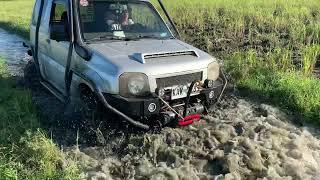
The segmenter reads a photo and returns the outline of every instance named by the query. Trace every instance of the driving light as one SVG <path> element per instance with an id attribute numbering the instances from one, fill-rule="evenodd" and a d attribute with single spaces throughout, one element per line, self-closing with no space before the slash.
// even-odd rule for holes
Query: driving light
<path id="1" fill-rule="evenodd" d="M 209 88 L 213 88 L 215 82 L 216 81 L 207 79 L 204 81 L 205 87 Z"/>
<path id="2" fill-rule="evenodd" d="M 150 111 L 151 113 L 156 111 L 157 107 L 158 106 L 154 103 L 150 103 L 152 104 L 149 104 L 148 109 L 149 113 Z"/>
<path id="3" fill-rule="evenodd" d="M 161 97 L 163 97 L 165 94 L 165 89 L 163 88 L 157 88 L 156 90 L 156 94 Z"/>
<path id="4" fill-rule="evenodd" d="M 208 77 L 206 77 L 210 80 L 214 80 L 213 81 L 217 80 L 220 74 L 220 66 L 217 62 L 213 62 L 209 64 L 207 72 Z"/>
<path id="5" fill-rule="evenodd" d="M 119 85 L 120 95 L 124 97 L 139 96 L 143 96 L 149 93 L 150 91 L 148 80 L 147 76 L 145 74 L 141 73 L 124 73 L 120 76 L 119 81 Z"/>
<path id="6" fill-rule="evenodd" d="M 215 92 L 214 91 L 210 91 L 209 96 L 210 99 L 213 99 L 215 95 Z"/>

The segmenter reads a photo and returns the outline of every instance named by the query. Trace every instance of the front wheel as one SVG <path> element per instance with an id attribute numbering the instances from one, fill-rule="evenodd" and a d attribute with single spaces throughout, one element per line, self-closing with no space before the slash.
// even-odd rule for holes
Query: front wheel
<path id="1" fill-rule="evenodd" d="M 91 90 L 86 88 L 81 90 L 80 98 L 81 100 L 81 112 L 83 120 L 83 126 L 87 129 L 91 130 L 95 130 L 99 128 L 101 125 L 103 117 L 102 116 L 102 105 L 94 94 Z"/>

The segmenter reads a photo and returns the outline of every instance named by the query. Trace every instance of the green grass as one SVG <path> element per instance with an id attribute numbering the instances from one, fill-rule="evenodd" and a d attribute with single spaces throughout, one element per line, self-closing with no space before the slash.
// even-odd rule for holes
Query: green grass
<path id="1" fill-rule="evenodd" d="M 166 0 L 165 3 L 176 24 L 180 30 L 184 40 L 206 51 L 224 61 L 227 72 L 231 74 L 232 79 L 239 88 L 246 92 L 249 97 L 257 96 L 270 103 L 278 105 L 293 112 L 302 116 L 304 120 L 312 122 L 320 123 L 320 109 L 319 105 L 320 99 L 320 86 L 319 79 L 315 79 L 312 74 L 317 64 L 320 60 L 320 1 L 316 0 L 236 0 L 204 0 L 200 1 L 186 0 L 178 0 L 172 1 Z"/>
<path id="2" fill-rule="evenodd" d="M 298 117 L 303 117 L 303 120 L 315 124 L 320 125 L 320 83 L 319 79 L 307 77 L 301 73 L 295 72 L 278 72 L 270 71 L 270 69 L 262 68 L 257 67 L 250 76 L 239 81 L 238 86 L 241 91 L 243 95 L 253 98 L 259 99 L 261 101 L 270 102 L 281 107 L 285 110 L 289 111 L 291 114 L 298 115 Z"/>
<path id="3" fill-rule="evenodd" d="M 315 123 L 320 125 L 320 80 L 314 77 L 309 75 L 303 69 L 300 71 L 294 69 L 294 65 L 286 60 L 291 56 L 287 49 L 278 49 L 270 58 L 270 53 L 265 55 L 274 61 L 283 62 L 280 64 L 271 64 L 270 61 L 266 61 L 253 50 L 246 52 L 237 52 L 225 60 L 230 64 L 227 64 L 227 70 L 232 76 L 243 95 L 277 105 L 297 115 L 300 115 L 306 121 Z M 314 59 L 314 53 L 307 53 L 318 48 L 317 44 L 313 46 L 306 46 L 304 49 L 305 54 L 301 57 L 305 59 L 307 58 Z"/>
<path id="4" fill-rule="evenodd" d="M 32 13 L 33 8 L 34 0 L 1 0 L 0 3 L 1 10 L 0 13 L 0 27 L 12 32 L 18 34 L 27 39 L 28 39 L 29 35 L 29 25 Z"/>
<path id="5" fill-rule="evenodd" d="M 30 93 L 24 89 L 17 87 L 15 81 L 10 79 L 6 71 L 6 67 L 3 59 L 0 58 L 0 124 L 0 179 L 71 179 L 75 179 L 77 176 L 77 168 L 73 162 L 65 158 L 62 153 L 52 140 L 48 139 L 44 132 L 41 131 L 39 122 L 37 116 L 37 112 L 32 103 Z"/>

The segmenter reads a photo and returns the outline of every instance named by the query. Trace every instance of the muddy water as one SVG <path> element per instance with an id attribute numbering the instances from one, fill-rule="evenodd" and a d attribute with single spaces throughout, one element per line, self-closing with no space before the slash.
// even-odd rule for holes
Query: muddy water
<path id="1" fill-rule="evenodd" d="M 222 102 L 217 105 L 214 113 L 209 116 L 204 117 L 200 123 L 184 128 L 165 128 L 160 133 L 130 134 L 121 133 L 117 134 L 112 129 L 104 130 L 95 130 L 96 135 L 95 139 L 100 144 L 90 145 L 84 143 L 87 139 L 81 129 L 73 125 L 82 120 L 75 114 L 66 114 L 64 105 L 44 89 L 33 90 L 33 101 L 39 108 L 44 126 L 48 129 L 49 134 L 63 149 L 67 158 L 76 159 L 83 168 L 83 172 L 79 175 L 81 179 L 181 179 L 187 180 L 206 179 L 316 179 L 320 179 L 320 131 L 316 128 L 294 124 L 295 117 L 290 116 L 278 109 L 269 105 L 258 103 L 254 103 L 232 95 L 225 96 Z M 22 46 L 23 39 L 8 33 L 0 29 L 0 56 L 6 58 L 10 73 L 14 76 L 21 76 L 23 67 L 26 62 L 25 57 L 26 48 Z"/>
<path id="2" fill-rule="evenodd" d="M 11 34 L 4 30 L 0 28 L 0 56 L 6 59 L 6 63 L 8 64 L 8 69 L 9 73 L 13 76 L 22 76 L 22 69 L 26 63 L 25 58 L 25 53 L 27 52 L 27 48 L 23 47 L 22 43 L 26 41 L 18 36 L 13 34 Z"/>
<path id="3" fill-rule="evenodd" d="M 79 160 L 84 165 L 85 171 L 80 175 L 84 179 L 166 179 L 179 180 L 226 179 L 230 180 L 239 179 L 287 179 L 316 180 L 320 179 L 320 132 L 316 128 L 294 125 L 291 120 L 295 119 L 276 108 L 265 104 L 257 104 L 228 95 L 216 108 L 215 113 L 205 117 L 197 124 L 183 128 L 165 128 L 159 134 L 152 133 L 124 138 L 115 139 L 102 146 L 79 148 L 73 147 L 67 151 L 68 155 Z"/>

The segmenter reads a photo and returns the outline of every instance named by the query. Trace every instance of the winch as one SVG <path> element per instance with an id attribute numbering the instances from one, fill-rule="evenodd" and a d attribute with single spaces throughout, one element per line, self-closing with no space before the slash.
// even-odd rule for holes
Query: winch
<path id="1" fill-rule="evenodd" d="M 171 107 L 175 110 L 169 110 L 161 113 L 162 117 L 162 124 L 168 124 L 173 121 L 180 119 L 180 120 L 186 118 L 184 117 L 183 116 L 183 112 L 184 110 L 183 105 L 181 105 L 177 107 Z M 191 107 L 187 108 L 187 112 L 188 116 L 186 116 L 186 117 L 198 114 L 200 114 L 204 113 L 205 109 L 205 108 L 202 104 L 198 103 L 193 103 Z"/>

